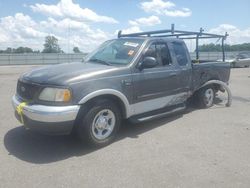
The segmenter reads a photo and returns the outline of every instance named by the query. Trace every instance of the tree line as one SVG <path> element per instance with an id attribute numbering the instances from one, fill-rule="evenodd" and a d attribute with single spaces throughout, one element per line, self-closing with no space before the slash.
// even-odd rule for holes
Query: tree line
<path id="1" fill-rule="evenodd" d="M 22 47 L 14 48 L 8 47 L 4 50 L 0 50 L 0 53 L 64 53 L 63 49 L 62 51 L 59 45 L 58 40 L 56 37 L 52 36 L 47 36 L 46 35 L 44 45 L 43 43 L 44 49 L 42 51 L 38 50 L 33 50 L 32 48 L 26 47 Z M 74 47 L 72 51 L 75 53 L 82 53 L 79 49 L 78 47 Z"/>
<path id="2" fill-rule="evenodd" d="M 224 45 L 225 49 L 225 51 L 250 51 L 250 43 L 244 43 L 242 44 L 238 44 L 232 45 L 226 44 Z M 199 51 L 202 52 L 221 52 L 222 50 L 222 48 L 220 44 L 215 44 L 212 43 L 208 44 L 204 44 L 199 46 Z"/>

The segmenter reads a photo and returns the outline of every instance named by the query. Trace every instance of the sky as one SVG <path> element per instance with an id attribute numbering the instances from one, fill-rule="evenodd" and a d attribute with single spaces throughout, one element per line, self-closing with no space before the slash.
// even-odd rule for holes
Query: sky
<path id="1" fill-rule="evenodd" d="M 250 42 L 250 0 L 212 0 L 208 1 L 194 0 L 183 1 L 179 0 L 114 0 L 31 0 L 10 0 L 6 1 L 0 0 L 0 48 L 25 46 L 37 49 L 42 50 L 45 36 L 52 35 L 58 38 L 60 47 L 66 52 L 72 52 L 73 47 L 79 47 L 80 51 L 87 52 L 91 51 L 103 42 L 109 39 L 116 38 L 117 31 L 121 30 L 125 33 L 163 29 L 169 29 L 174 22 L 176 29 L 182 30 L 199 31 L 200 26 L 207 32 L 222 34 L 228 31 L 229 35 L 227 42 L 229 44 L 234 44 Z"/>

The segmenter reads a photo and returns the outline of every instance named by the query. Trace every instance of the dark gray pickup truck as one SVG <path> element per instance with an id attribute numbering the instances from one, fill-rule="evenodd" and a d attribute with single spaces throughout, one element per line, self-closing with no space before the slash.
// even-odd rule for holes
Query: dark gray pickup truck
<path id="1" fill-rule="evenodd" d="M 96 50 L 88 55 L 83 62 L 70 63 L 54 65 L 43 67 L 24 74 L 18 79 L 16 94 L 13 96 L 12 101 L 17 119 L 28 129 L 50 134 L 69 134 L 74 131 L 81 139 L 97 146 L 102 146 L 111 142 L 115 136 L 123 119 L 128 119 L 139 122 L 148 120 L 181 110 L 185 109 L 187 100 L 195 96 L 195 100 L 203 107 L 209 107 L 213 105 L 215 94 L 218 90 L 223 90 L 218 84 L 210 84 L 203 87 L 203 84 L 210 80 L 218 80 L 227 83 L 229 79 L 230 71 L 230 64 L 223 62 L 208 62 L 192 63 L 186 46 L 183 40 L 177 38 L 162 36 L 153 37 L 144 33 L 140 34 L 122 35 L 119 32 L 119 38 L 105 42 Z"/>

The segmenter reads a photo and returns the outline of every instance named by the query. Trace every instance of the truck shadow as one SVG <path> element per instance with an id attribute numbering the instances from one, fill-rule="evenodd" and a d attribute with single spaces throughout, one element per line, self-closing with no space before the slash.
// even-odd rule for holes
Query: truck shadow
<path id="1" fill-rule="evenodd" d="M 21 126 L 16 128 L 9 130 L 6 134 L 4 138 L 4 144 L 9 154 L 14 156 L 21 160 L 32 163 L 39 164 L 43 164 L 55 162 L 67 159 L 68 158 L 76 156 L 83 156 L 91 153 L 99 149 L 92 148 L 86 144 L 81 143 L 81 142 L 72 136 L 50 136 L 42 135 L 32 132 L 25 130 L 23 126 Z M 149 121 L 143 123 L 133 124 L 127 121 L 124 121 L 118 134 L 117 138 L 114 142 L 118 142 L 123 139 L 128 137 L 137 139 L 141 134 L 161 126 L 167 126 L 166 124 L 175 120 L 183 116 L 183 114 L 188 113 L 193 110 L 187 109 L 184 113 L 178 114 L 170 115 L 161 119 Z"/>

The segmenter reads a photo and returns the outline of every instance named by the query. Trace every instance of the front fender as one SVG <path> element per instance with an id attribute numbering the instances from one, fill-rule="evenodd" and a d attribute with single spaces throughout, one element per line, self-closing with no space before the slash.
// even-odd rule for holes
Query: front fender
<path id="1" fill-rule="evenodd" d="M 125 113 L 126 118 L 130 117 L 133 113 L 133 111 L 131 107 L 130 106 L 129 102 L 127 98 L 124 94 L 117 90 L 111 89 L 100 89 L 102 90 L 98 90 L 90 93 L 85 96 L 79 101 L 79 105 L 81 105 L 96 97 L 104 95 L 112 95 L 117 97 L 121 100 L 125 107 L 125 111 L 126 115 Z"/>

